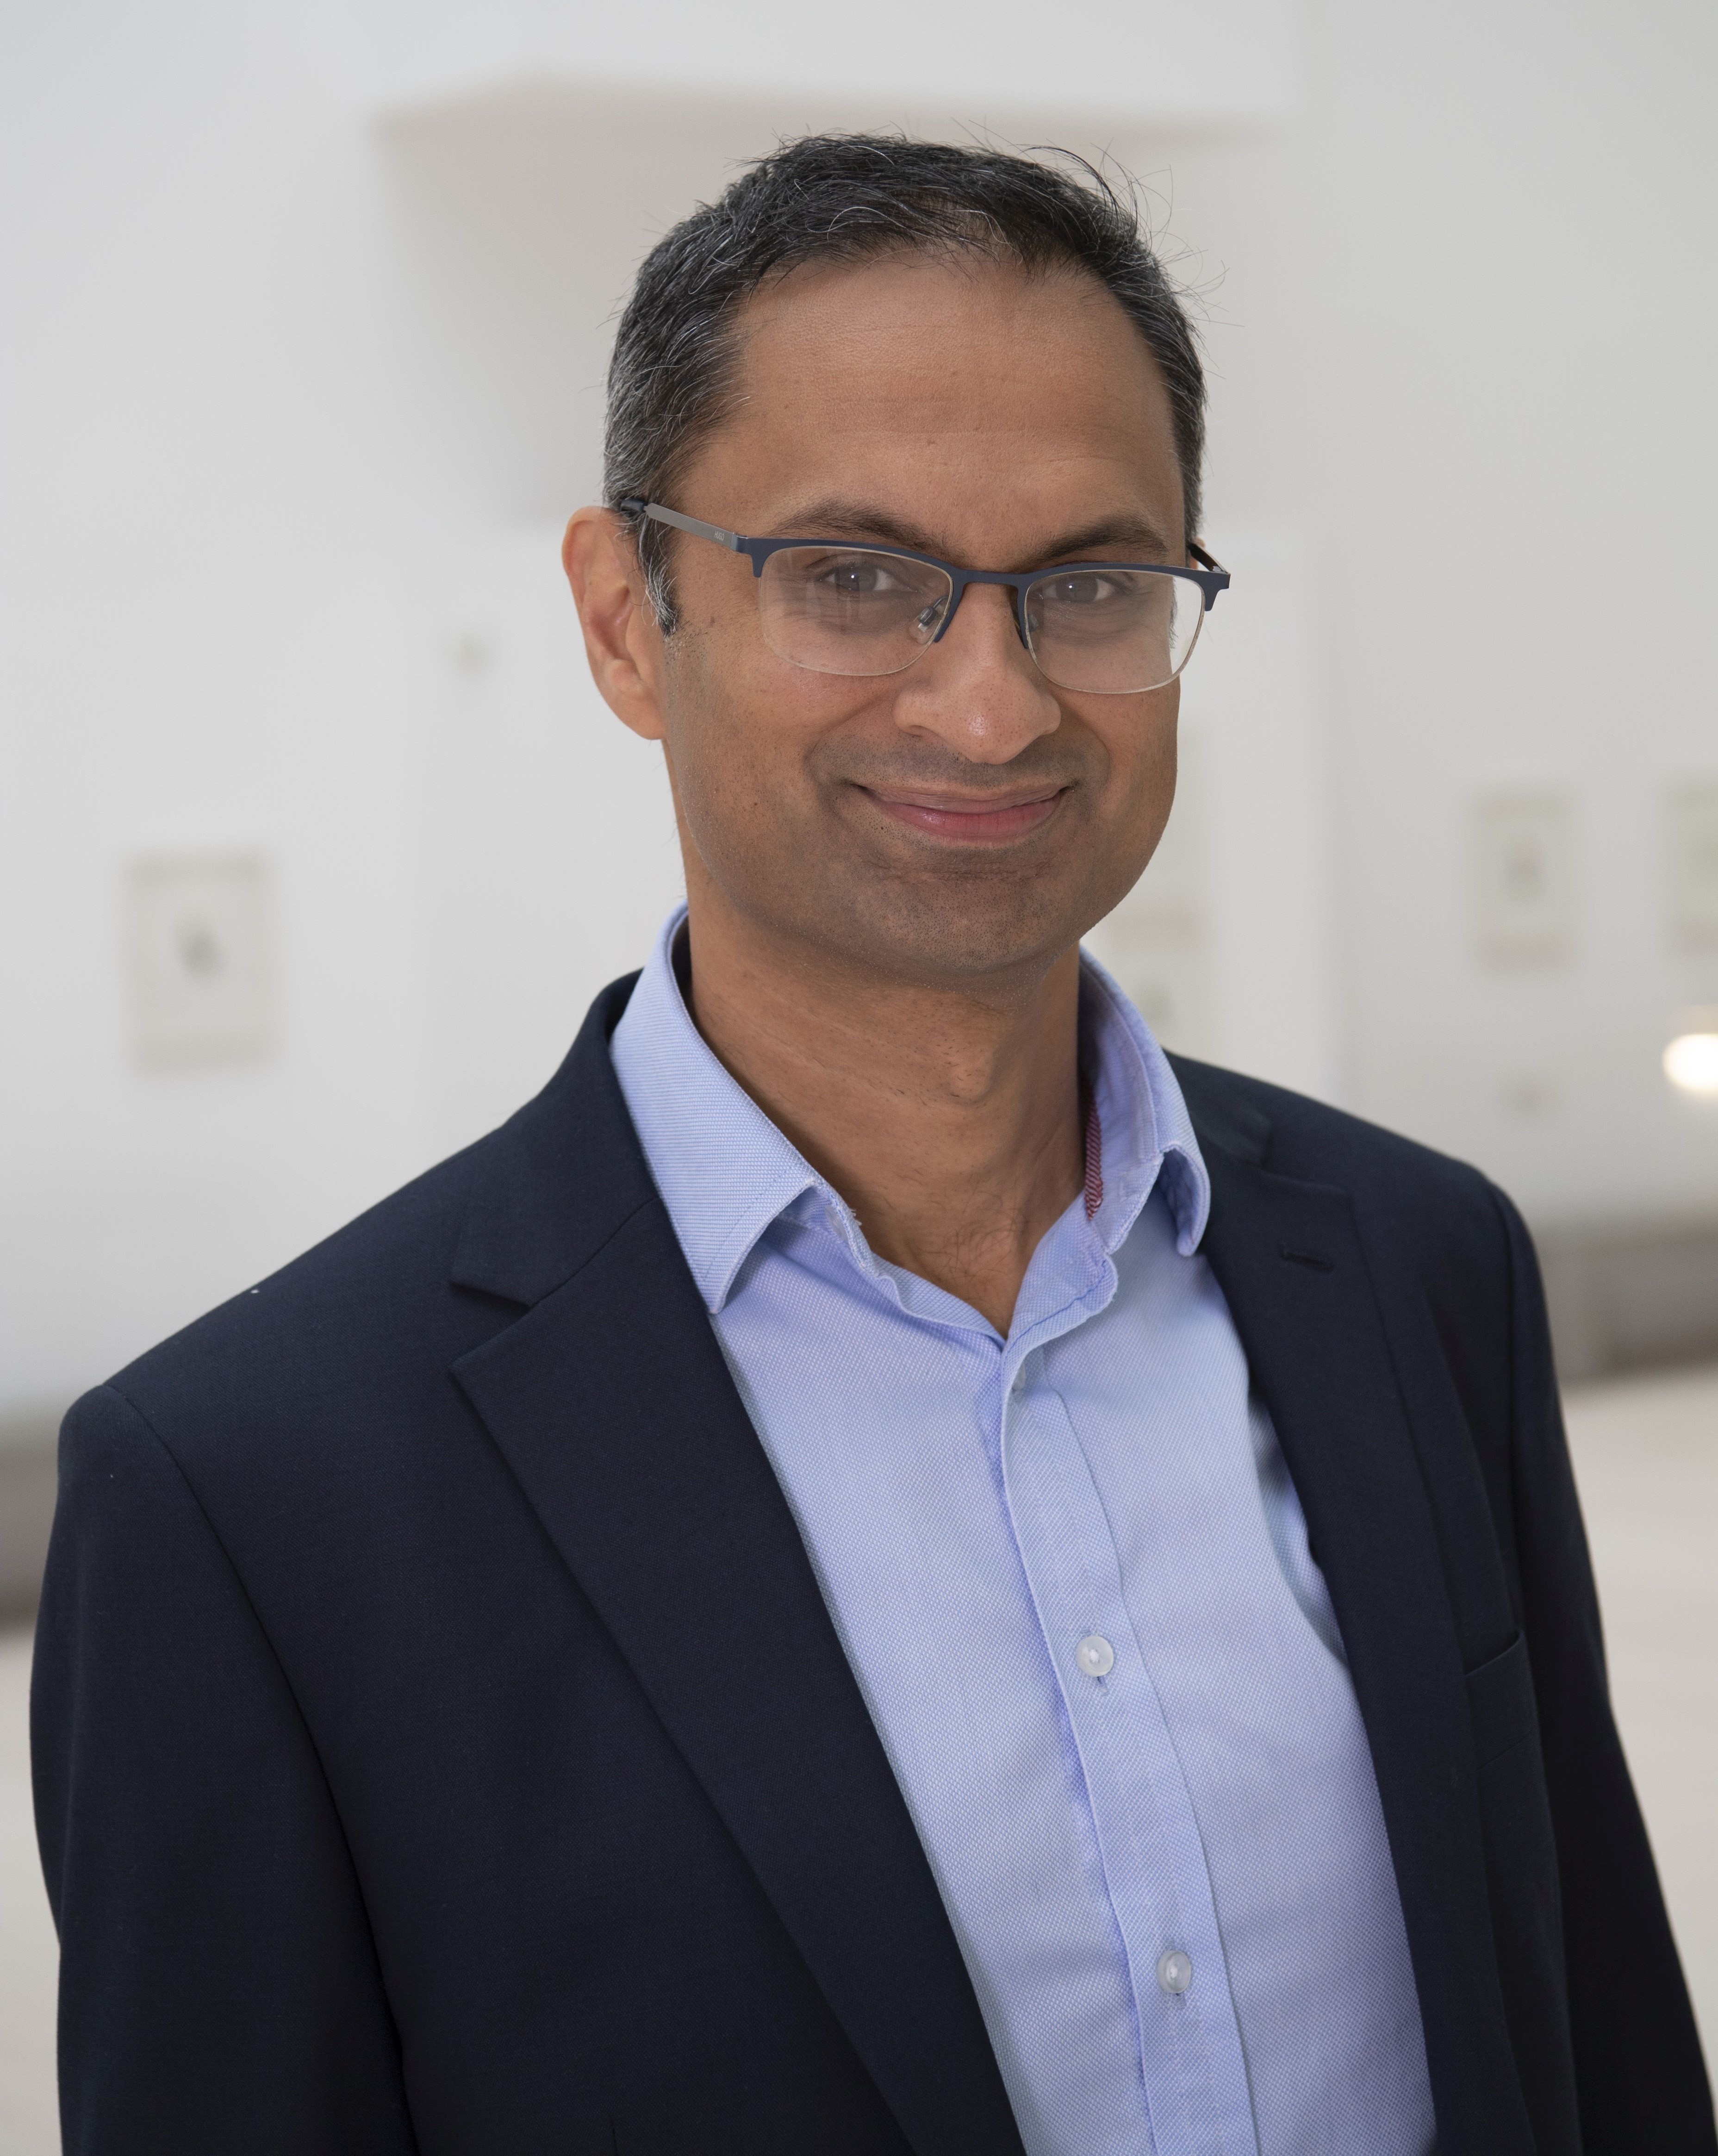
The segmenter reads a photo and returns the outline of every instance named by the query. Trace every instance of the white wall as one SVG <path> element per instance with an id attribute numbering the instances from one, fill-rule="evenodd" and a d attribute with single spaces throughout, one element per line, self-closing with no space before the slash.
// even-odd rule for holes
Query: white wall
<path id="1" fill-rule="evenodd" d="M 638 957 L 678 879 L 659 770 L 590 691 L 552 559 L 558 521 L 593 490 L 608 322 L 654 234 L 782 131 L 833 120 L 991 124 L 1012 138 L 1112 146 L 1146 176 L 1205 295 L 1213 383 L 1210 542 L 1236 573 L 1187 681 L 1188 789 L 1181 833 L 1138 898 L 1140 965 L 1180 984 L 1186 1045 L 1332 1096 L 1481 1160 L 1541 1212 L 1718 1203 L 1718 1127 L 1668 1096 L 1656 1060 L 1676 1006 L 1718 998 L 1715 962 L 1667 950 L 1654 833 L 1666 776 L 1718 766 L 1703 617 L 1711 574 L 1713 298 L 1705 262 L 1717 158 L 1699 100 L 1711 73 L 1712 18 L 1679 6 L 1401 9 L 1255 0 L 1251 14 L 1116 7 L 1085 44 L 1042 38 L 1042 9 L 941 10 L 936 38 L 869 37 L 902 72 L 897 100 L 851 79 L 851 18 L 829 18 L 785 74 L 767 10 L 739 11 L 720 66 L 699 35 L 603 44 L 596 11 L 538 4 L 432 8 L 18 0 L 0 23 L 0 282 L 5 322 L 0 645 L 0 1400 L 62 1397 L 485 1127 L 546 1076 L 592 989 Z M 126 1039 L 116 886 L 133 853 L 236 844 L 267 850 L 280 889 L 281 1047 L 269 1061 L 177 1073 L 136 1068 Z M 1473 956 L 1462 824 L 1474 792 L 1501 783 L 1569 788 L 1585 834 L 1581 933 L 1567 963 L 1500 973 Z"/>
<path id="2" fill-rule="evenodd" d="M 432 957 L 426 1075 L 433 1152 L 447 1151 L 497 1123 L 542 1083 L 561 1059 L 597 988 L 639 963 L 683 882 L 669 790 L 659 751 L 617 723 L 592 685 L 560 564 L 561 522 L 529 521 L 474 535 L 442 564 L 442 577 L 425 592 L 407 655 L 419 723 L 424 788 L 420 926 Z"/>
<path id="3" fill-rule="evenodd" d="M 386 628 L 394 478 L 377 314 L 386 273 L 362 134 L 341 121 L 282 11 L 178 4 L 10 8 L 0 54 L 0 284 L 7 305 L 0 567 L 4 783 L 0 793 L 0 1399 L 63 1395 L 384 1190 L 423 1158 L 428 1129 L 408 733 Z M 278 865 L 284 1045 L 266 1064 L 173 1074 L 136 1069 L 125 1041 L 117 890 L 122 863 L 134 850 L 237 844 L 263 848 Z"/>
<path id="4" fill-rule="evenodd" d="M 1317 90 L 1273 225 L 1274 266 L 1253 304 L 1272 311 L 1278 436 L 1319 508 L 1319 536 L 1333 584 L 1329 649 L 1341 785 L 1342 950 L 1351 1090 L 1365 1111 L 1492 1167 L 1539 1217 L 1592 1210 L 1649 1212 L 1718 1204 L 1718 1118 L 1669 1092 L 1658 1060 L 1681 1005 L 1718 998 L 1718 952 L 1678 953 L 1669 937 L 1661 802 L 1674 774 L 1718 771 L 1710 617 L 1718 542 L 1709 507 L 1718 482 L 1718 297 L 1712 256 L 1718 179 L 1710 89 L 1718 73 L 1718 16 L 1708 6 L 1528 0 L 1389 10 L 1341 0 L 1326 14 Z M 1573 954 L 1562 963 L 1489 968 L 1476 960 L 1465 880 L 1466 814 L 1476 793 L 1521 786 L 1567 790 L 1577 809 L 1582 855 Z"/>
<path id="5" fill-rule="evenodd" d="M 843 102 L 861 116 L 898 120 L 905 111 L 969 121 L 1004 116 L 1081 116 L 1102 126 L 1138 116 L 1223 122 L 1285 110 L 1296 94 L 1303 55 L 1302 18 L 1293 0 L 1233 0 L 1219 13 L 1163 0 L 1088 0 L 1078 18 L 1054 18 L 1023 0 L 927 9 L 916 0 L 873 0 L 862 13 L 807 8 L 801 0 L 748 0 L 746 5 L 713 8 L 700 0 L 658 0 L 647 15 L 574 0 L 357 0 L 344 17 L 341 49 L 355 95 L 380 108 L 428 105 L 529 79 L 675 99 L 763 100 L 785 119 L 803 100 Z M 635 162 L 674 152 L 673 131 L 649 125 L 634 138 Z"/>

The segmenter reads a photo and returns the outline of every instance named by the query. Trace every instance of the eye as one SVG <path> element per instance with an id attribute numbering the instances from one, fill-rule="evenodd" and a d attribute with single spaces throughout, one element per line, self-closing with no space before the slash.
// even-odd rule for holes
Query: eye
<path id="1" fill-rule="evenodd" d="M 1041 595 L 1043 603 L 1053 608 L 1087 608 L 1103 604 L 1122 595 L 1121 583 L 1113 577 L 1093 571 L 1049 578 L 1036 588 L 1035 595 Z"/>
<path id="2" fill-rule="evenodd" d="M 869 556 L 835 560 L 825 565 L 814 579 L 826 588 L 844 597 L 858 598 L 883 597 L 901 593 L 907 588 L 885 557 Z"/>

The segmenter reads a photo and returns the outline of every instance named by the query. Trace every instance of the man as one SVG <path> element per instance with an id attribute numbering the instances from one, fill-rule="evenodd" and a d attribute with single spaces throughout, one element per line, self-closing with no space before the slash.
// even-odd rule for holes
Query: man
<path id="1" fill-rule="evenodd" d="M 621 323 L 612 378 L 607 506 L 573 518 L 565 556 L 597 683 L 618 716 L 667 755 L 688 889 L 642 975 L 606 991 L 550 1088 L 508 1125 L 81 1402 L 69 1422 L 36 1691 L 42 1844 L 63 1941 L 65 2145 L 72 2152 L 880 2152 L 1185 2156 L 1677 2156 L 1715 2147 L 1697 2040 L 1614 1728 L 1531 1250 L 1514 1211 L 1479 1175 L 1313 1103 L 1165 1055 L 1077 942 L 1141 873 L 1170 813 L 1179 672 L 1225 577 L 1197 544 L 1203 385 L 1186 320 L 1121 203 L 1058 168 L 967 149 L 816 138 L 783 149 L 661 242 Z"/>

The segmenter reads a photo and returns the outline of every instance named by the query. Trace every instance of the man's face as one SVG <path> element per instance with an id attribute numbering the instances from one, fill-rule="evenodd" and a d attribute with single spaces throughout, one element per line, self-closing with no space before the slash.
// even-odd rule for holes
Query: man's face
<path id="1" fill-rule="evenodd" d="M 700 889 L 768 935 L 900 981 L 951 985 L 1041 973 L 1121 898 L 1151 856 L 1173 799 L 1177 684 L 1137 695 L 1077 694 L 1051 685 L 1018 639 L 1007 588 L 971 587 L 946 635 L 903 673 L 869 679 L 817 674 L 780 659 L 765 644 L 751 562 L 695 538 L 675 536 L 672 566 L 680 622 L 650 674 L 678 807 L 695 913 Z M 746 308 L 735 410 L 702 446 L 668 506 L 734 531 L 906 545 L 967 567 L 1019 570 L 1094 557 L 1185 563 L 1182 490 L 1167 396 L 1149 352 L 1117 304 L 1087 277 L 908 256 L 789 275 Z"/>

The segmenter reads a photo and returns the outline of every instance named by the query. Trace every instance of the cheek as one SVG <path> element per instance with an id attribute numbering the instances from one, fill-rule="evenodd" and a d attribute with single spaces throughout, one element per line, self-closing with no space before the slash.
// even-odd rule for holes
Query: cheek
<path id="1" fill-rule="evenodd" d="M 1100 747 L 1106 767 L 1105 808 L 1108 818 L 1129 825 L 1166 817 L 1176 782 L 1179 683 L 1173 683 L 1141 699 L 1090 700 L 1081 713 L 1088 731 Z"/>
<path id="2" fill-rule="evenodd" d="M 707 860 L 737 860 L 769 850 L 807 820 L 814 798 L 807 761 L 827 721 L 798 685 L 815 679 L 787 668 L 757 641 L 725 627 L 683 629 L 671 641 L 665 682 L 666 752 L 675 792 L 694 840 Z"/>
<path id="3" fill-rule="evenodd" d="M 1178 683 L 1162 693 L 1165 706 L 1148 713 L 1136 752 L 1137 769 L 1136 793 L 1139 828 L 1154 850 L 1171 813 L 1177 787 L 1178 767 Z"/>
<path id="4" fill-rule="evenodd" d="M 1147 714 L 1137 751 L 1142 787 L 1155 795 L 1163 795 L 1165 814 L 1174 791 L 1178 763 L 1178 683 L 1162 692 L 1165 704 Z"/>
<path id="5" fill-rule="evenodd" d="M 1152 694 L 1124 725 L 1116 725 L 1112 713 L 1101 735 L 1110 757 L 1110 783 L 1106 790 L 1102 835 L 1095 839 L 1094 866 L 1102 885 L 1101 911 L 1117 902 L 1147 866 L 1161 840 L 1175 799 L 1177 771 L 1177 684 Z"/>

